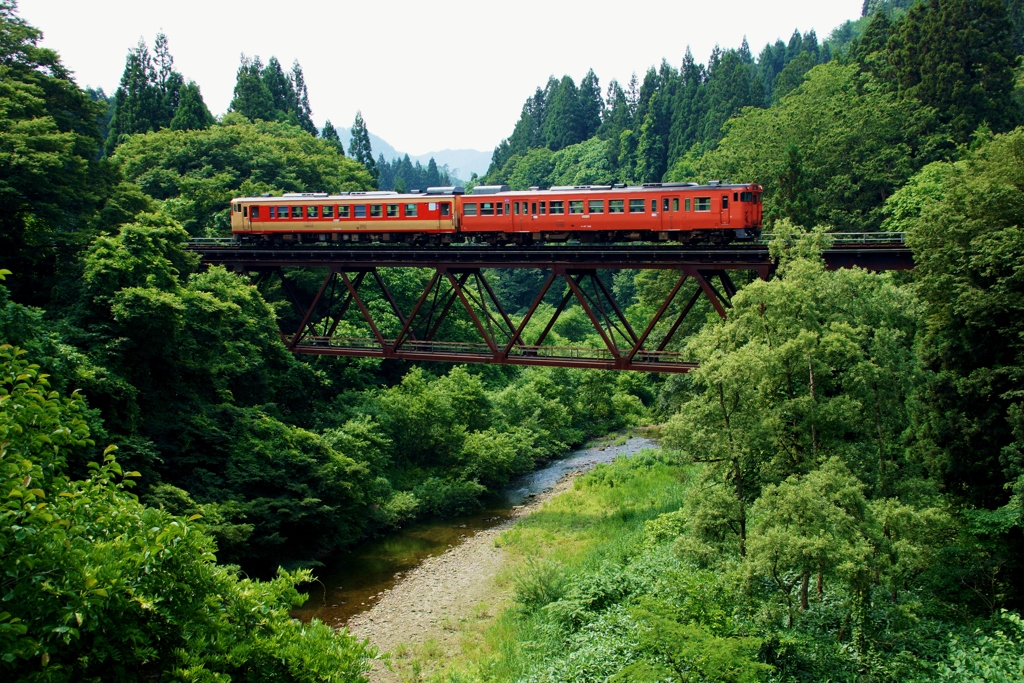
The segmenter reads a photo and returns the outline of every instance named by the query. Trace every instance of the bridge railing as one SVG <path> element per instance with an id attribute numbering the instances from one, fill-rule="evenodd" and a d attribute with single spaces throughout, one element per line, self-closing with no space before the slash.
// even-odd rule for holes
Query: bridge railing
<path id="1" fill-rule="evenodd" d="M 832 240 L 834 246 L 853 246 L 857 245 L 880 246 L 886 245 L 901 246 L 905 243 L 903 232 L 847 232 L 845 233 L 828 233 Z M 775 236 L 771 233 L 764 233 L 757 241 L 764 244 L 770 243 Z"/>
<path id="2" fill-rule="evenodd" d="M 602 361 L 613 362 L 617 359 L 607 348 L 540 346 L 517 345 L 510 350 L 509 357 L 520 358 Z M 462 342 L 405 340 L 397 353 L 423 353 L 480 357 L 490 357 L 495 354 L 487 344 L 479 342 Z M 384 353 L 379 341 L 373 338 L 305 336 L 299 344 L 304 347 L 339 348 Z M 653 363 L 675 363 L 685 362 L 680 351 L 640 350 L 634 358 L 634 362 Z M 386 339 L 387 346 L 392 347 L 396 340 Z"/>

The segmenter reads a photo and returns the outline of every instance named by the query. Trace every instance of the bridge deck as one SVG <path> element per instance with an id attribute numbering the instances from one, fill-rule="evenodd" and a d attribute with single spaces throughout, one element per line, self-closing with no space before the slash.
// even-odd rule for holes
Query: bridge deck
<path id="1" fill-rule="evenodd" d="M 722 246 L 640 245 L 545 245 L 526 247 L 497 247 L 463 244 L 444 246 L 396 246 L 382 245 L 350 246 L 328 245 L 258 247 L 233 244 L 230 239 L 196 239 L 189 244 L 189 249 L 201 255 L 204 263 L 251 269 L 294 266 L 313 267 L 333 266 L 354 268 L 367 267 L 393 267 L 548 268 L 559 266 L 576 269 L 670 269 L 685 265 L 699 265 L 709 270 L 758 269 L 774 265 L 766 242 Z M 913 268 L 912 256 L 899 233 L 857 233 L 837 236 L 832 247 L 822 253 L 828 267 L 835 268 L 858 266 L 873 270 L 895 270 Z"/>

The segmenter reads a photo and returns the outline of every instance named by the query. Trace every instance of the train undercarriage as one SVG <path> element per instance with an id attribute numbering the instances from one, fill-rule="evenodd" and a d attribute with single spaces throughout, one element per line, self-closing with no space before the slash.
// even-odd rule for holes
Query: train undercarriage
<path id="1" fill-rule="evenodd" d="M 606 244 L 640 242 L 649 243 L 669 243 L 725 245 L 735 241 L 749 241 L 760 237 L 760 229 L 718 229 L 714 230 L 660 231 L 570 231 L 533 233 L 519 232 L 437 233 L 358 232 L 250 234 L 234 233 L 239 243 L 257 246 L 281 246 L 303 244 L 382 244 L 422 246 L 440 246 L 459 243 L 480 244 L 495 246 L 573 243 L 584 244 Z"/>

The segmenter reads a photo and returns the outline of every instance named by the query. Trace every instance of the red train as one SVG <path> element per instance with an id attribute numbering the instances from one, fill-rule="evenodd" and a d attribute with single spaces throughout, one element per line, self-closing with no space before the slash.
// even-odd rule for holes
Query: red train
<path id="1" fill-rule="evenodd" d="M 727 243 L 735 239 L 753 239 L 760 235 L 762 220 L 761 186 L 754 184 L 727 184 L 711 181 L 704 185 L 693 183 L 651 183 L 639 187 L 613 186 L 554 187 L 548 190 L 510 191 L 507 186 L 478 186 L 468 195 L 459 187 L 430 188 L 423 193 L 355 192 L 338 195 L 306 193 L 232 199 L 231 222 L 233 236 L 240 241 L 270 244 L 328 242 L 373 242 L 423 244 L 445 244 L 468 241 L 502 245 L 575 240 L 582 242 L 661 242 L 665 241 Z"/>

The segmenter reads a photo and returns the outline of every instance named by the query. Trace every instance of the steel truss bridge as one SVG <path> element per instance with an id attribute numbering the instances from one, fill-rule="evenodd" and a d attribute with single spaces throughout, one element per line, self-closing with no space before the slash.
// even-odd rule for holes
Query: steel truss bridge
<path id="1" fill-rule="evenodd" d="M 766 279 L 776 267 L 766 242 L 724 246 L 635 245 L 499 247 L 460 245 L 437 247 L 391 246 L 324 246 L 262 247 L 240 246 L 227 239 L 196 239 L 188 245 L 208 265 L 222 265 L 235 272 L 253 274 L 257 286 L 277 277 L 300 322 L 292 329 L 280 331 L 285 344 L 294 353 L 410 360 L 568 367 L 613 370 L 684 373 L 697 366 L 668 347 L 699 299 L 704 296 L 723 319 L 737 289 L 729 273 L 749 270 Z M 914 263 L 901 233 L 833 234 L 833 245 L 822 253 L 828 269 L 859 267 L 877 271 L 911 269 Z M 666 270 L 676 272 L 675 283 L 654 315 L 642 329 L 631 324 L 611 290 L 598 275 L 601 270 Z M 547 275 L 524 315 L 516 321 L 499 299 L 486 275 L 492 269 L 542 269 Z M 582 309 L 603 342 L 603 347 L 560 347 L 545 344 L 557 320 L 573 302 Z M 380 269 L 428 268 L 434 272 L 411 309 L 403 311 L 386 280 Z M 472 341 L 451 341 L 437 338 L 454 310 L 466 313 L 479 339 Z M 305 297 L 283 271 L 295 268 L 327 269 L 316 295 Z M 526 339 L 525 332 L 553 288 L 562 297 L 536 339 Z M 358 324 L 368 332 L 360 338 L 338 334 L 343 319 L 347 330 Z M 367 306 L 367 293 L 371 288 L 386 305 Z M 387 337 L 381 330 L 398 330 Z"/>

